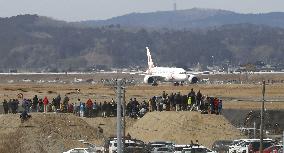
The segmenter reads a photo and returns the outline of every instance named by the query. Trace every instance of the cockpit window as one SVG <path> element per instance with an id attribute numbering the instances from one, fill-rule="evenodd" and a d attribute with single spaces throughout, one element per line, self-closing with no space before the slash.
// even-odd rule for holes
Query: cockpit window
<path id="1" fill-rule="evenodd" d="M 186 74 L 186 72 L 181 72 L 178 74 Z"/>

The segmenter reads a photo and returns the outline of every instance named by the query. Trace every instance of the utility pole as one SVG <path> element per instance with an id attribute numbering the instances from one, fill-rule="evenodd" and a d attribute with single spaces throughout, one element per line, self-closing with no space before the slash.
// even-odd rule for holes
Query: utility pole
<path id="1" fill-rule="evenodd" d="M 263 81 L 262 97 L 262 101 L 261 112 L 261 116 L 260 131 L 260 145 L 259 149 L 260 153 L 263 153 L 263 127 L 264 113 L 264 109 L 265 95 L 265 81 Z"/>
<path id="2" fill-rule="evenodd" d="M 121 106 L 122 90 L 122 81 L 123 80 L 119 79 L 117 81 L 117 87 L 116 91 L 117 90 L 116 94 L 117 100 L 117 153 L 122 153 L 122 136 L 121 121 Z"/>
<path id="3" fill-rule="evenodd" d="M 283 153 L 284 153 L 284 130 L 283 132 L 283 136 L 282 140 L 283 144 Z"/>
<path id="4" fill-rule="evenodd" d="M 126 102 L 125 97 L 126 91 L 124 86 L 123 91 L 123 106 L 122 104 L 123 112 L 123 151 L 126 152 L 124 150 L 125 148 L 126 134 L 125 135 L 126 131 Z"/>
<path id="5" fill-rule="evenodd" d="M 253 130 L 254 134 L 254 139 L 256 139 L 256 122 L 254 122 L 254 132 Z"/>

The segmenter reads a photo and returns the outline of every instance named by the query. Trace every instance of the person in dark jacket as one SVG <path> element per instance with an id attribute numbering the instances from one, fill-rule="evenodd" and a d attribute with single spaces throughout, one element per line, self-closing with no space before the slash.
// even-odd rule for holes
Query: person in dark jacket
<path id="1" fill-rule="evenodd" d="M 38 105 L 38 98 L 36 94 L 33 98 L 32 105 L 33 103 L 32 107 L 33 111 L 37 111 Z"/>
<path id="2" fill-rule="evenodd" d="M 38 108 L 38 112 L 43 112 L 44 110 L 44 105 L 42 99 L 39 99 Z"/>
<path id="3" fill-rule="evenodd" d="M 108 105 L 106 101 L 104 101 L 101 108 L 102 108 L 102 117 L 107 117 L 107 106 L 108 108 L 107 104 Z"/>
<path id="4" fill-rule="evenodd" d="M 4 99 L 3 103 L 4 113 L 7 114 L 8 114 L 9 108 L 8 103 L 6 99 Z"/>
<path id="5" fill-rule="evenodd" d="M 201 105 L 202 95 L 200 91 L 200 89 L 196 95 L 196 104 L 199 111 Z"/>
<path id="6" fill-rule="evenodd" d="M 175 94 L 171 93 L 168 98 L 169 100 L 170 107 L 170 111 L 172 111 L 175 105 L 174 104 L 174 95 Z"/>
<path id="7" fill-rule="evenodd" d="M 56 110 L 60 109 L 61 97 L 59 94 L 55 99 L 55 106 Z"/>
<path id="8" fill-rule="evenodd" d="M 17 99 L 13 99 L 11 103 L 11 105 L 12 113 L 14 114 L 18 113 L 17 112 L 19 101 Z"/>
<path id="9" fill-rule="evenodd" d="M 181 105 L 181 101 L 182 99 L 179 91 L 175 96 L 174 99 L 176 106 L 176 111 L 180 111 Z"/>
<path id="10" fill-rule="evenodd" d="M 63 100 L 63 112 L 67 112 L 69 103 L 69 98 L 66 94 Z"/>

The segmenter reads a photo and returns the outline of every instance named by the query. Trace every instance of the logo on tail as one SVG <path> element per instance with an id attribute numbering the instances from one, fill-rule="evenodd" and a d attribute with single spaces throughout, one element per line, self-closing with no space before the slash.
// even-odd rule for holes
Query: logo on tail
<path id="1" fill-rule="evenodd" d="M 154 64 L 152 60 L 151 55 L 149 48 L 150 47 L 146 47 L 148 60 L 148 68 L 147 73 L 151 73 L 152 68 L 154 68 Z"/>

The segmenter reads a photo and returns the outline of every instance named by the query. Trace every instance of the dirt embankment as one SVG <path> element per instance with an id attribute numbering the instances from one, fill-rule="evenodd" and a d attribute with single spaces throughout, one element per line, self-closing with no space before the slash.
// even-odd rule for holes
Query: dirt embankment
<path id="1" fill-rule="evenodd" d="M 140 139 L 147 142 L 157 140 L 162 140 L 173 141 L 178 144 L 190 144 L 191 139 L 194 143 L 197 139 L 201 145 L 202 144 L 208 147 L 211 147 L 213 142 L 217 140 L 223 140 L 232 139 L 230 140 L 236 139 L 242 137 L 239 131 L 233 126 L 221 115 L 215 115 L 201 114 L 198 112 L 152 112 L 147 114 L 142 118 L 137 121 L 131 128 L 127 130 L 131 135 L 132 137 Z"/>
<path id="2" fill-rule="evenodd" d="M 81 139 L 89 141 L 93 141 L 98 140 L 97 129 L 91 126 L 81 119 L 80 118 L 70 114 L 32 114 L 32 118 L 25 122 L 21 123 L 18 115 L 2 115 L 0 118 L 1 127 L 0 125 L 0 152 L 6 152 L 4 153 L 15 152 L 20 152 L 24 153 L 27 152 L 31 153 L 35 152 L 48 153 L 52 153 L 65 151 L 75 146 L 79 147 L 84 145 L 77 140 Z"/>

